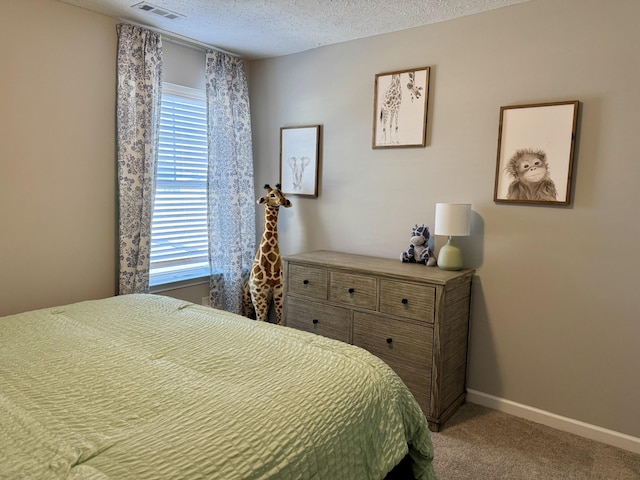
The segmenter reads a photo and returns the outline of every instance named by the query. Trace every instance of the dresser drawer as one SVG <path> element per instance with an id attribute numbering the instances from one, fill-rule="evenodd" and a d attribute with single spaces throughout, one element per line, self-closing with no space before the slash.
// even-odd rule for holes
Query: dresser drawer
<path id="1" fill-rule="evenodd" d="M 432 363 L 433 329 L 428 324 L 420 325 L 360 312 L 354 312 L 353 329 L 353 344 L 362 347 L 385 361 L 400 377 L 409 388 L 425 413 L 429 413 Z"/>
<path id="2" fill-rule="evenodd" d="M 287 304 L 286 326 L 313 333 L 345 342 L 350 344 L 350 311 L 347 309 L 318 303 L 293 297 L 288 297 Z"/>
<path id="3" fill-rule="evenodd" d="M 333 302 L 339 302 L 351 306 L 355 306 L 373 310 L 376 308 L 376 278 L 364 275 L 350 274 L 339 272 L 330 272 L 330 292 L 329 299 Z"/>
<path id="4" fill-rule="evenodd" d="M 327 286 L 328 274 L 326 269 L 290 264 L 288 267 L 288 283 L 287 287 L 289 292 L 312 298 L 327 300 Z"/>
<path id="5" fill-rule="evenodd" d="M 381 280 L 380 289 L 380 312 L 433 323 L 434 319 L 435 288 L 430 286 L 389 280 Z"/>

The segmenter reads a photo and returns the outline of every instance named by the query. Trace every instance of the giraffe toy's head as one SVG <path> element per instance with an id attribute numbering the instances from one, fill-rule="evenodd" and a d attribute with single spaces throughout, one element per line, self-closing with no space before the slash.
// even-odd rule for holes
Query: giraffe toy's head
<path id="1" fill-rule="evenodd" d="M 268 191 L 265 195 L 258 199 L 257 204 L 263 204 L 268 207 L 273 207 L 277 208 L 281 206 L 288 208 L 292 206 L 291 202 L 287 199 L 280 189 L 281 189 L 281 184 L 276 184 L 274 188 L 267 184 L 263 187 Z"/>

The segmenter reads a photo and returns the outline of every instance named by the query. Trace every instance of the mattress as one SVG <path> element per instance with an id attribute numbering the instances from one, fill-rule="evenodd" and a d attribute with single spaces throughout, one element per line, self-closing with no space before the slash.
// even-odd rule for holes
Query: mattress
<path id="1" fill-rule="evenodd" d="M 433 453 L 426 419 L 406 386 L 386 364 L 363 349 L 319 336 L 158 295 L 133 294 L 45 309 L 0 318 L 0 479 L 226 479 L 382 479 L 409 452 L 416 479 L 435 479 L 431 463 Z"/>

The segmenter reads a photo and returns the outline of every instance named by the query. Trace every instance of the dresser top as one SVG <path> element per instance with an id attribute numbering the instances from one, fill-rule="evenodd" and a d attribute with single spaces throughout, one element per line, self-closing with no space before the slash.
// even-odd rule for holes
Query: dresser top
<path id="1" fill-rule="evenodd" d="M 423 264 L 411 263 L 404 263 L 398 260 L 331 251 L 321 250 L 284 256 L 285 261 L 316 266 L 322 266 L 340 270 L 357 271 L 401 279 L 409 280 L 426 281 L 437 284 L 445 285 L 451 282 L 459 281 L 464 278 L 473 276 L 474 270 L 468 269 L 463 269 L 459 271 L 446 271 L 436 267 L 427 267 Z"/>

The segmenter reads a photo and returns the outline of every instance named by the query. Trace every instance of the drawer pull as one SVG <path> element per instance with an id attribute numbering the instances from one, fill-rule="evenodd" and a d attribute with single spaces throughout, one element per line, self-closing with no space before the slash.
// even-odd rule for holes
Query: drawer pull
<path id="1" fill-rule="evenodd" d="M 313 319 L 312 322 L 315 326 L 316 325 L 319 323 L 319 320 L 317 319 Z"/>
<path id="2" fill-rule="evenodd" d="M 305 280 L 307 279 L 303 280 L 303 284 L 305 285 L 309 284 L 309 280 Z"/>
<path id="3" fill-rule="evenodd" d="M 352 294 L 355 292 L 355 289 L 353 288 L 349 288 L 348 291 L 351 295 Z"/>
<path id="4" fill-rule="evenodd" d="M 386 341 L 388 344 L 391 344 L 393 340 L 392 338 L 387 338 Z"/>
<path id="5" fill-rule="evenodd" d="M 404 298 L 400 301 L 405 305 L 408 304 L 408 299 Z"/>

